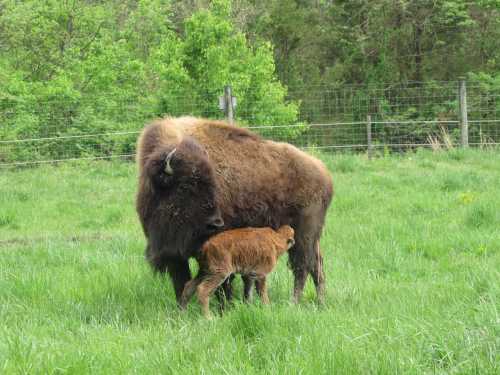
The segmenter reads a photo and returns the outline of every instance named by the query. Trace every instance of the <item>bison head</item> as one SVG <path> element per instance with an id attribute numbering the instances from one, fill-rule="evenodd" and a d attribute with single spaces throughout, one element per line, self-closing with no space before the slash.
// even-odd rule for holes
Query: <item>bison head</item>
<path id="1" fill-rule="evenodd" d="M 222 229 L 224 223 L 216 201 L 216 183 L 213 168 L 204 149 L 195 141 L 191 138 L 185 137 L 182 142 L 174 146 L 166 145 L 157 149 L 147 160 L 144 170 L 146 177 L 150 182 L 152 199 L 150 203 L 151 208 L 145 228 L 151 250 L 163 256 L 181 257 L 186 258 L 192 255 L 210 235 Z"/>

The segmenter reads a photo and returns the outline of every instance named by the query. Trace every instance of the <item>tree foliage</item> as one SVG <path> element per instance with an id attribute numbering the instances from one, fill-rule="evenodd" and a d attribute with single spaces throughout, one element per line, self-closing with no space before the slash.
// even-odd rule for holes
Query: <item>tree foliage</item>
<path id="1" fill-rule="evenodd" d="M 318 98 L 320 87 L 336 88 L 348 84 L 362 84 L 377 88 L 388 82 L 409 86 L 418 90 L 436 90 L 431 82 L 449 81 L 465 76 L 481 90 L 498 91 L 500 86 L 500 2 L 496 0 L 467 1 L 463 0 L 319 0 L 136 0 L 118 1 L 0 0 L 0 136 L 1 140 L 57 137 L 61 136 L 136 131 L 147 121 L 155 116 L 193 114 L 215 118 L 223 117 L 217 103 L 225 85 L 230 84 L 237 99 L 236 118 L 244 124 L 267 125 L 362 119 L 372 104 L 369 92 L 355 91 L 341 99 L 354 108 L 349 117 L 341 118 L 323 108 L 330 94 Z M 72 149 L 72 155 L 124 153 L 132 152 L 135 135 L 131 134 L 118 138 L 78 138 L 63 144 L 49 141 L 31 151 L 52 156 L 61 155 L 61 147 Z M 454 110 L 455 103 L 399 106 L 400 112 L 394 113 L 394 104 L 389 95 L 377 103 L 377 113 L 386 118 L 426 119 L 442 117 Z M 22 159 L 21 148 L 0 155 L 1 160 L 12 158 Z M 294 132 L 287 130 L 286 136 L 298 135 L 304 128 L 296 127 Z M 423 81 L 428 86 L 414 87 Z"/>
<path id="2" fill-rule="evenodd" d="M 143 0 L 135 2 L 91 2 L 75 0 L 71 2 L 30 0 L 22 3 L 12 0 L 2 2 L 0 16 L 0 30 L 3 38 L 0 47 L 0 105 L 2 125 L 0 135 L 2 139 L 33 139 L 131 131 L 140 129 L 147 120 L 157 116 L 193 114 L 215 118 L 224 116 L 218 108 L 218 98 L 227 84 L 231 84 L 238 99 L 237 114 L 252 114 L 252 123 L 271 125 L 296 122 L 298 105 L 285 101 L 286 89 L 276 78 L 272 49 L 268 41 L 250 46 L 243 33 L 235 30 L 231 20 L 231 5 L 229 1 L 219 0 L 206 9 L 200 9 L 184 20 L 182 32 L 177 32 L 172 21 L 171 2 L 163 0 Z M 47 141 L 37 152 L 55 157 L 63 155 L 65 150 L 72 149 L 72 155 L 128 153 L 133 150 L 134 136 L 119 138 L 75 138 L 64 143 Z M 21 158 L 16 153 L 10 152 L 8 158 Z M 8 155 L 0 155 L 0 159 L 6 159 Z"/>

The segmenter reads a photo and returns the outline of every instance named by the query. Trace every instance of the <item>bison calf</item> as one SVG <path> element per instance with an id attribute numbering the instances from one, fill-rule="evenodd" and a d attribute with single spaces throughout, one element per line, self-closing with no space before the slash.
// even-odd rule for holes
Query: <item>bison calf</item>
<path id="1" fill-rule="evenodd" d="M 204 244 L 197 258 L 199 265 L 198 275 L 185 286 L 180 302 L 181 308 L 185 308 L 196 290 L 205 317 L 209 315 L 209 295 L 232 274 L 238 273 L 245 277 L 245 295 L 248 296 L 248 290 L 251 286 L 251 281 L 255 279 L 257 292 L 264 304 L 269 303 L 266 285 L 266 276 L 273 270 L 279 257 L 294 245 L 294 231 L 289 225 L 284 225 L 276 231 L 270 228 L 247 228 L 228 230 L 213 237 Z"/>

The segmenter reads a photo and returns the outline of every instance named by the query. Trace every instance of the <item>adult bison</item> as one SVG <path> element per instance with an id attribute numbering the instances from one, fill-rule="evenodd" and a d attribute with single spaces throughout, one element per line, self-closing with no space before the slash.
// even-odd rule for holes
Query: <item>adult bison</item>
<path id="1" fill-rule="evenodd" d="M 312 276 L 316 288 L 318 300 L 322 300 L 324 292 L 324 273 L 319 241 L 327 210 L 333 194 L 332 181 L 328 171 L 321 162 L 289 144 L 265 140 L 245 129 L 229 125 L 223 122 L 188 117 L 160 119 L 147 126 L 138 140 L 137 159 L 140 174 L 137 198 L 137 210 L 147 240 L 146 257 L 154 269 L 161 272 L 168 272 L 173 282 L 178 302 L 185 284 L 191 279 L 188 260 L 211 235 L 223 229 L 269 226 L 276 229 L 285 224 L 291 225 L 295 231 L 295 246 L 289 251 L 289 261 L 294 274 L 294 301 L 299 302 L 308 274 Z"/>

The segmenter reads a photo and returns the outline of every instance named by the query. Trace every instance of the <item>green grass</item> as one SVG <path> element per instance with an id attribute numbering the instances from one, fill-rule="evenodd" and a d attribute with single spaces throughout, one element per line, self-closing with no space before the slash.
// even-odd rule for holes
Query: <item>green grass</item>
<path id="1" fill-rule="evenodd" d="M 271 306 L 237 304 L 225 314 L 210 321 L 203 320 L 194 301 L 184 315 L 176 309 L 171 284 L 152 274 L 143 258 L 144 239 L 133 208 L 136 185 L 135 165 L 115 162 L 75 163 L 14 171 L 0 171 L 0 374 L 8 373 L 107 373 L 255 374 L 422 373 L 499 374 L 500 370 L 500 154 L 492 151 L 458 150 L 447 153 L 420 152 L 403 156 L 391 156 L 368 161 L 365 156 L 341 155 L 323 158 L 334 174 L 336 192 L 322 240 L 327 280 L 327 306 L 316 307 L 314 288 L 309 281 L 301 305 L 289 304 L 293 281 L 284 258 L 269 279 Z"/>

